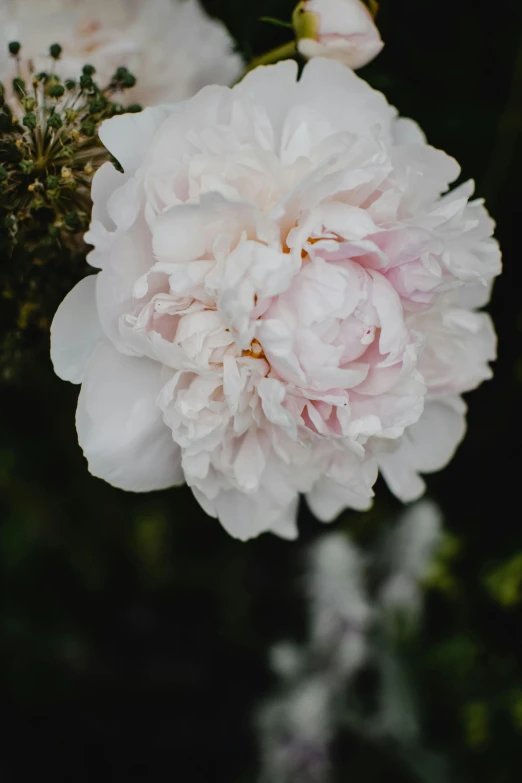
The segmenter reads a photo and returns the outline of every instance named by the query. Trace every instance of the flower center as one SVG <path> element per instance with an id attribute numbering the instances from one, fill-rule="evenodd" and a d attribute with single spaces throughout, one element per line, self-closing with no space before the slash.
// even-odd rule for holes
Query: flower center
<path id="1" fill-rule="evenodd" d="M 266 360 L 265 354 L 261 345 L 256 338 L 252 342 L 249 350 L 242 350 L 242 356 L 249 356 L 253 358 L 257 359 L 261 358 Z"/>

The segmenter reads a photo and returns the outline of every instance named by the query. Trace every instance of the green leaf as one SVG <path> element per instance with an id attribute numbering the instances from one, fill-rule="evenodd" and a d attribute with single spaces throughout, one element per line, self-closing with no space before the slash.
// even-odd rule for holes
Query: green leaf
<path id="1" fill-rule="evenodd" d="M 269 24 L 287 29 L 293 29 L 293 25 L 289 22 L 286 22 L 275 18 L 269 17 L 260 17 L 260 21 L 265 22 Z"/>

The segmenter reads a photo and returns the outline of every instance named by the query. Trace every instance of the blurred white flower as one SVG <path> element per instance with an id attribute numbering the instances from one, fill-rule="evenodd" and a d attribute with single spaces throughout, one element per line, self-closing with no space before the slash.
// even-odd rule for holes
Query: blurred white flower
<path id="1" fill-rule="evenodd" d="M 422 598 L 421 582 L 431 563 L 442 540 L 442 515 L 439 508 L 432 502 L 424 501 L 414 505 L 400 516 L 385 542 L 382 555 L 386 560 L 389 576 L 380 588 L 379 599 L 386 614 L 397 611 L 416 619 L 420 613 Z"/>
<path id="2" fill-rule="evenodd" d="M 394 491 L 403 496 L 416 471 L 443 466 L 463 432 L 460 394 L 488 375 L 493 336 L 488 320 L 455 303 L 465 290 L 487 285 L 500 270 L 500 256 L 489 217 L 480 202 L 469 202 L 470 185 L 440 197 L 460 172 L 456 161 L 428 145 L 416 124 L 398 117 L 382 96 L 338 62 L 315 57 L 297 82 L 294 61 L 254 70 L 235 88 L 210 87 L 185 103 L 115 118 L 102 125 L 101 139 L 125 169 L 121 175 L 108 163 L 95 176 L 93 221 L 86 239 L 95 247 L 88 260 L 100 273 L 81 282 L 62 303 L 52 326 L 52 358 L 60 377 L 82 385 L 77 414 L 78 435 L 92 473 L 125 490 L 148 491 L 187 481 L 203 507 L 233 535 L 245 540 L 268 529 L 288 538 L 295 537 L 298 493 L 305 492 L 314 514 L 327 522 L 345 507 L 368 508 L 379 464 Z M 440 408 L 450 413 L 446 428 L 432 423 Z"/>
<path id="3" fill-rule="evenodd" d="M 356 671 L 364 662 L 367 652 L 367 635 L 372 613 L 366 591 L 364 565 L 361 554 L 345 535 L 339 533 L 321 537 L 311 552 L 311 569 L 308 581 L 308 588 L 310 599 L 312 647 L 330 656 L 337 671 L 347 677 Z"/>
<path id="4" fill-rule="evenodd" d="M 301 54 L 308 58 L 319 56 L 336 59 L 353 69 L 361 68 L 376 57 L 384 46 L 368 8 L 359 0 L 303 0 L 294 13 L 294 24 L 298 38 L 298 48 Z"/>
<path id="5" fill-rule="evenodd" d="M 138 84 L 128 93 L 131 101 L 147 106 L 162 102 L 171 102 L 188 98 L 208 84 L 229 84 L 239 77 L 242 69 L 241 58 L 233 52 L 233 44 L 223 24 L 208 17 L 197 0 L 0 0 L 0 81 L 8 81 L 16 75 L 16 63 L 7 54 L 7 44 L 14 40 L 21 42 L 22 71 L 26 72 L 28 60 L 32 61 L 36 72 L 50 70 L 49 46 L 57 41 L 63 48 L 61 59 L 54 67 L 57 73 L 66 78 L 74 78 L 80 74 L 82 66 L 87 63 L 95 66 L 99 83 L 108 83 L 118 66 L 125 66 L 138 78 Z"/>
<path id="6" fill-rule="evenodd" d="M 258 710 L 257 717 L 258 731 L 261 747 L 261 783 L 287 783 L 292 780 L 302 783 L 327 783 L 330 764 L 329 747 L 333 734 L 331 715 L 331 707 L 333 692 L 331 677 L 319 675 L 305 677 L 296 681 L 282 697 L 269 700 Z"/>

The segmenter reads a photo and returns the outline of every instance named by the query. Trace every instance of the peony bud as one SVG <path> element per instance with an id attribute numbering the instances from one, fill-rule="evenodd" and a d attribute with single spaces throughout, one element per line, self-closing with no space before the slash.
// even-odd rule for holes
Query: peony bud
<path id="1" fill-rule="evenodd" d="M 361 0 L 302 0 L 295 9 L 293 16 L 293 23 L 298 41 L 298 49 L 305 58 L 320 56 L 338 60 L 353 69 L 360 68 L 372 60 L 381 51 L 383 44 L 370 12 Z"/>

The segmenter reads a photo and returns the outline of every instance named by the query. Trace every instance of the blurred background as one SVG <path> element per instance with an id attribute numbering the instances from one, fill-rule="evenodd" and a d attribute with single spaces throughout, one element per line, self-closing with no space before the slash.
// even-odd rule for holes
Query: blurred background
<path id="1" fill-rule="evenodd" d="M 77 389 L 54 376 L 45 345 L 25 365 L 21 378 L 0 388 L 0 675 L 2 679 L 0 777 L 1 783 L 19 783 L 42 771 L 57 781 L 130 780 L 253 783 L 259 779 L 262 763 L 256 717 L 260 705 L 279 688 L 269 660 L 272 646 L 285 638 L 304 646 L 308 634 L 307 575 L 310 548 L 326 531 L 302 506 L 299 542 L 290 544 L 269 535 L 246 544 L 235 541 L 203 513 L 186 488 L 136 497 L 116 490 L 89 475 L 73 429 Z M 417 119 L 431 142 L 460 160 L 463 179 L 474 178 L 496 221 L 506 267 L 490 306 L 500 340 L 494 379 L 469 396 L 468 436 L 448 469 L 428 478 L 429 493 L 444 512 L 446 549 L 426 583 L 426 607 L 417 631 L 398 643 L 398 656 L 406 662 L 424 747 L 442 763 L 411 762 L 419 748 L 411 747 L 401 754 L 387 737 L 362 736 L 347 724 L 337 734 L 330 773 L 332 781 L 503 783 L 519 780 L 522 755 L 522 527 L 520 523 L 522 356 L 522 312 L 518 230 L 522 220 L 522 8 L 517 0 L 481 4 L 467 0 L 382 0 L 378 22 L 386 47 L 378 59 L 360 73 L 406 115 Z M 289 19 L 294 0 L 204 0 L 208 11 L 224 20 L 247 59 L 287 40 L 289 32 L 260 21 L 261 15 Z M 331 529 L 350 532 L 360 548 L 372 547 L 384 523 L 401 510 L 383 484 L 377 487 L 377 506 L 366 515 L 345 513 Z M 323 777 L 302 776 L 298 783 L 323 783 Z"/>

